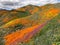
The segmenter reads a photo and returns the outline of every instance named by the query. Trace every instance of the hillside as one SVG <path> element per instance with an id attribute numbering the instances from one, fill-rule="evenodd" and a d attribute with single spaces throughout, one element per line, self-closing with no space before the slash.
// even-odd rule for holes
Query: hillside
<path id="1" fill-rule="evenodd" d="M 59 41 L 60 43 L 60 37 L 59 39 L 60 35 L 60 3 L 56 4 L 49 4 L 42 6 L 40 6 L 28 5 L 21 8 L 16 9 L 14 10 L 15 9 L 11 10 L 7 10 L 3 9 L 5 10 L 0 10 L 0 41 L 1 39 L 0 45 L 58 45 Z"/>

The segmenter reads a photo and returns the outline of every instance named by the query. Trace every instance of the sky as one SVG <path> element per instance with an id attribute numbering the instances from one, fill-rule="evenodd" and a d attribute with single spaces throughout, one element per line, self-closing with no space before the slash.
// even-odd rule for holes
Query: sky
<path id="1" fill-rule="evenodd" d="M 0 0 L 0 9 L 5 9 L 9 10 L 19 8 L 30 4 L 40 6 L 47 4 L 49 4 L 60 3 L 60 0 Z"/>

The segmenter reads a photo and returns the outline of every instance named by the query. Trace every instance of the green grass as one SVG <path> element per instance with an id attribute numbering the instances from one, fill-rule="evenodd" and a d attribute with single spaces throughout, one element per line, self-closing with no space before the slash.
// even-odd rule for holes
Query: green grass
<path id="1" fill-rule="evenodd" d="M 16 14 L 18 18 L 20 18 L 25 17 L 30 15 L 29 11 L 16 11 L 19 13 Z"/>

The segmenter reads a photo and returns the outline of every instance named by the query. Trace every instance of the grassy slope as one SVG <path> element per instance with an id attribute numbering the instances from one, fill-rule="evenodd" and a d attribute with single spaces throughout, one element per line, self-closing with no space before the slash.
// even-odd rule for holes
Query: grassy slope
<path id="1" fill-rule="evenodd" d="M 37 45 L 38 44 L 38 45 L 52 45 L 52 42 L 55 43 L 54 38 L 53 41 L 49 39 L 51 39 L 52 36 L 51 35 L 52 32 L 54 32 L 56 34 L 54 31 L 55 31 L 56 28 L 54 26 L 55 25 L 55 22 L 53 21 L 54 19 L 50 22 L 42 29 L 42 32 L 37 34 L 37 36 L 33 37 L 30 42 L 29 42 L 27 44 L 25 43 L 24 44 L 20 44 L 20 45 Z M 11 11 L 8 12 L 8 10 L 6 14 L 5 13 L 2 13 L 3 14 L 3 16 L 0 15 L 1 17 L 0 17 L 0 23 L 2 25 L 10 21 L 12 21 L 13 19 L 15 19 L 15 18 L 21 18 L 21 17 L 25 17 L 25 14 L 28 14 L 26 16 L 32 14 L 33 15 L 39 14 L 39 13 L 35 13 L 36 11 L 39 12 L 39 11 L 37 11 L 37 9 L 36 8 L 34 9 L 35 6 L 31 6 L 31 5 L 27 6 L 26 11 L 22 11 L 22 10 L 21 11 L 18 9 L 18 10 L 16 10 L 17 11 L 17 13 L 14 12 L 13 10 L 12 12 Z M 50 5 L 45 5 L 46 6 L 38 7 L 40 11 L 40 15 L 43 15 L 43 12 L 48 11 L 50 8 L 55 8 L 54 5 L 52 5 L 50 6 Z M 2 33 L 0 34 L 2 36 L 2 35 L 5 35 L 5 33 L 7 34 L 7 33 L 9 33 L 9 31 L 8 32 L 6 30 L 11 30 L 11 28 L 9 29 L 3 29 L 2 31 L 0 31 Z M 4 18 L 6 17 L 6 15 L 8 15 L 7 18 L 10 19 L 10 20 L 7 21 L 7 22 L 5 22 L 7 19 L 5 20 L 3 19 Z M 32 10 L 33 13 L 32 13 L 31 12 L 29 13 L 30 10 Z M 1 43 L 0 45 L 5 45 L 1 43 L 2 41 L 0 42 Z M 14 18 L 11 19 L 10 18 L 13 16 Z M 4 31 L 3 30 L 5 30 L 6 32 L 4 33 Z M 31 21 L 32 17 L 30 18 Z M 28 13 L 26 13 L 27 10 Z M 54 23 L 53 26 L 52 23 Z M 56 25 L 58 24 L 59 25 L 57 22 Z M 20 27 L 20 26 L 17 26 L 17 27 Z M 3 39 L 3 38 L 0 38 L 0 39 Z M 25 8 L 22 9 L 24 10 Z M 55 37 L 56 38 L 58 37 L 59 38 L 58 36 L 57 37 Z M 34 11 L 36 9 L 36 11 Z M 10 14 L 9 12 L 11 12 Z M 2 20 L 4 20 L 4 22 Z M 14 30 L 14 28 L 12 30 Z M 58 29 L 59 32 L 59 29 Z M 27 9 L 27 8 L 29 8 Z M 29 9 L 31 9 L 29 10 Z M 29 6 L 30 6 L 30 7 Z M 59 7 L 59 6 L 58 6 Z M 48 7 L 48 8 L 47 7 Z M 60 8 L 59 9 L 60 9 Z M 33 9 L 34 9 L 34 10 Z M 13 13 L 12 13 L 13 12 Z M 0 13 L 1 14 L 1 13 Z M 15 17 L 14 16 L 15 16 Z M 34 17 L 34 16 L 33 17 Z M 59 16 L 58 16 L 59 17 Z M 3 18 L 2 17 L 3 17 Z M 57 18 L 56 18 L 57 19 Z M 35 19 L 34 19 L 35 20 Z M 49 27 L 49 28 L 48 28 Z M 2 32 L 3 31 L 3 32 Z M 11 31 L 12 32 L 12 31 Z M 49 34 L 49 35 L 48 35 Z M 53 34 L 52 34 L 53 35 Z"/>
<path id="2" fill-rule="evenodd" d="M 36 34 L 35 37 L 34 37 L 27 43 L 19 43 L 19 45 L 58 45 L 56 44 L 60 42 L 60 21 L 59 23 L 60 19 L 60 13 L 58 16 L 49 21 L 47 25 L 46 26 L 42 28 L 42 31 Z"/>

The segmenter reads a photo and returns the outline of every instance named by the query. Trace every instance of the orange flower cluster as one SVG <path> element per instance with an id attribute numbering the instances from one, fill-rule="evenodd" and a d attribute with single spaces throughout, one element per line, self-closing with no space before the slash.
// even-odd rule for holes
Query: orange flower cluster
<path id="1" fill-rule="evenodd" d="M 11 45 L 11 44 L 15 45 L 18 41 L 20 42 L 24 42 L 28 40 L 32 37 L 32 33 L 30 36 L 29 34 L 29 38 L 28 36 L 26 40 L 25 41 L 24 37 L 31 32 L 40 25 L 35 25 L 37 26 L 30 27 L 16 32 L 8 35 L 4 37 L 6 40 L 5 44 L 6 43 L 5 45 Z M 14 43 L 15 44 L 13 44 L 13 43 Z"/>
<path id="2" fill-rule="evenodd" d="M 33 14 L 39 11 L 39 8 L 36 7 L 32 10 L 30 10 L 30 13 Z"/>

